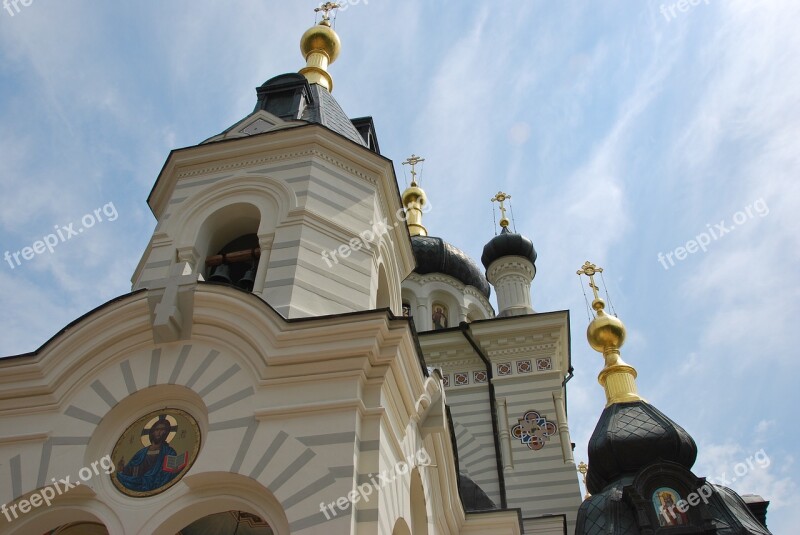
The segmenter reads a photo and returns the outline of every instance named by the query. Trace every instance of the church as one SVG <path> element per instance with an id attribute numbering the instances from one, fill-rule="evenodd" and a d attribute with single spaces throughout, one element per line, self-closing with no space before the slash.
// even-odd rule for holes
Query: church
<path id="1" fill-rule="evenodd" d="M 0 534 L 128 535 L 499 534 L 769 533 L 765 526 L 766 502 L 711 484 L 690 472 L 698 450 L 687 432 L 637 394 L 635 369 L 620 358 L 626 327 L 606 311 L 593 277 L 601 269 L 587 262 L 580 271 L 596 294 L 587 339 L 606 361 L 599 378 L 609 400 L 590 442 L 586 497 L 582 496 L 567 415 L 567 386 L 572 374 L 569 311 L 535 312 L 530 298 L 538 257 L 531 239 L 511 230 L 503 191 L 493 195 L 501 214 L 499 233 L 487 240 L 479 265 L 453 244 L 429 234 L 423 219 L 429 203 L 415 167 L 424 160 L 414 154 L 401 164 L 410 166 L 411 184 L 400 192 L 394 163 L 382 154 L 371 117 L 350 119 L 334 98 L 330 67 L 342 49 L 328 13 L 338 6 L 329 2 L 321 7 L 322 20 L 303 34 L 300 47 L 306 65 L 297 73 L 275 75 L 257 89 L 254 112 L 215 136 L 169 154 L 146 202 L 158 223 L 132 277 L 132 290 L 72 321 L 35 352 L 0 359 L 0 473 Z"/>

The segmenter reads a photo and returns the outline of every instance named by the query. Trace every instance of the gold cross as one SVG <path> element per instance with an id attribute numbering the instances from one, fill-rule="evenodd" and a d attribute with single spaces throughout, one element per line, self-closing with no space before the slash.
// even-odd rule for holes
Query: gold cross
<path id="1" fill-rule="evenodd" d="M 590 280 L 589 286 L 593 291 L 595 300 L 599 299 L 598 288 L 594 282 L 594 274 L 603 272 L 603 268 L 598 267 L 588 261 L 586 261 L 580 270 L 576 271 L 578 275 L 587 275 Z"/>
<path id="2" fill-rule="evenodd" d="M 499 202 L 501 214 L 500 226 L 507 227 L 509 222 L 506 216 L 506 209 L 504 205 L 504 202 L 511 199 L 512 196 L 500 191 L 491 199 L 491 202 Z"/>
<path id="3" fill-rule="evenodd" d="M 417 174 L 415 170 L 415 167 L 417 164 L 425 161 L 425 159 L 417 156 L 412 153 L 411 157 L 410 157 L 405 161 L 401 163 L 404 165 L 411 165 L 411 173 L 412 177 L 411 186 L 416 187 L 417 186 L 416 177 Z"/>
<path id="4" fill-rule="evenodd" d="M 333 10 L 337 9 L 341 7 L 341 5 L 335 2 L 328 1 L 314 9 L 315 13 L 323 12 L 323 21 L 329 21 L 330 17 L 329 16 L 329 12 Z"/>

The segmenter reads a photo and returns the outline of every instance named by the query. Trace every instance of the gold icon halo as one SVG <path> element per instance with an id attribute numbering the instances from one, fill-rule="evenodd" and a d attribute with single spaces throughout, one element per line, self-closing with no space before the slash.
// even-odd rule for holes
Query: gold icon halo
<path id="1" fill-rule="evenodd" d="M 144 427 L 142 431 L 141 442 L 145 447 L 149 447 L 151 443 L 149 436 L 152 426 L 157 422 L 161 420 L 165 420 L 169 422 L 170 426 L 170 432 L 166 438 L 165 442 L 170 443 L 174 438 L 178 429 L 177 421 L 171 414 L 160 414 L 151 419 Z"/>

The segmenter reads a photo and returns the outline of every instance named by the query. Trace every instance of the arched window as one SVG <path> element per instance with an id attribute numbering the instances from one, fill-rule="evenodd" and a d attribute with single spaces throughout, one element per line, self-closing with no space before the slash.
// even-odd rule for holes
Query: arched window
<path id="1" fill-rule="evenodd" d="M 411 305 L 408 300 L 403 300 L 402 305 L 402 313 L 404 317 L 413 317 L 412 308 L 411 310 Z"/>

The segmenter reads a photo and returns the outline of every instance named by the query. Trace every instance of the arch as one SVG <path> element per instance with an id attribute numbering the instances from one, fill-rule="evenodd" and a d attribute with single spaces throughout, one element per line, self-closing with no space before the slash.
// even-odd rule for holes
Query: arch
<path id="1" fill-rule="evenodd" d="M 474 301 L 470 303 L 468 299 L 467 312 L 467 322 L 472 322 L 477 320 L 486 319 L 486 317 L 484 313 L 478 305 Z"/>
<path id="2" fill-rule="evenodd" d="M 198 271 L 205 272 L 204 259 L 210 255 L 215 254 L 228 244 L 243 236 L 258 234 L 261 223 L 261 213 L 256 205 L 249 203 L 234 203 L 219 208 L 205 218 L 198 230 L 193 244 L 199 256 L 198 264 Z"/>
<path id="3" fill-rule="evenodd" d="M 378 267 L 378 282 L 375 309 L 391 308 L 391 294 L 384 264 L 380 263 Z"/>
<path id="4" fill-rule="evenodd" d="M 294 192 L 281 182 L 266 176 L 247 175 L 228 179 L 214 183 L 182 203 L 170 219 L 166 220 L 166 225 L 173 229 L 174 245 L 178 250 L 195 247 L 199 263 L 201 259 L 206 258 L 215 244 L 219 248 L 236 237 L 234 230 L 222 230 L 217 238 L 208 235 L 211 229 L 227 225 L 242 225 L 241 221 L 249 221 L 250 232 L 263 236 L 273 233 L 280 222 L 287 218 L 289 211 L 297 207 L 297 200 Z M 213 217 L 219 225 L 210 224 L 209 220 Z M 227 241 L 223 241 L 226 236 L 232 236 Z"/>
<path id="5" fill-rule="evenodd" d="M 428 535 L 428 514 L 424 486 L 418 469 L 414 469 L 411 474 L 410 489 L 410 502 L 412 531 L 414 535 Z"/>
<path id="6" fill-rule="evenodd" d="M 96 533 L 121 533 L 125 530 L 119 520 L 115 518 L 110 510 L 104 511 L 105 515 L 97 510 L 100 503 L 93 501 L 81 506 L 70 505 L 66 506 L 53 503 L 50 507 L 42 508 L 41 512 L 34 510 L 7 525 L 9 530 L 0 529 L 0 533 L 25 535 L 33 533 L 49 533 L 54 530 L 63 529 L 70 525 L 90 525 L 94 527 L 101 526 L 106 532 L 99 531 Z M 67 535 L 74 535 L 86 533 L 94 534 L 96 532 L 68 531 L 55 531 Z M 100 507 L 108 509 L 105 505 Z"/>
<path id="7" fill-rule="evenodd" d="M 398 315 L 402 313 L 401 304 L 401 283 L 402 279 L 399 272 L 399 267 L 396 261 L 395 255 L 391 253 L 393 246 L 389 240 L 387 235 L 382 235 L 377 246 L 379 260 L 378 261 L 378 270 L 383 269 L 386 281 L 387 295 L 389 306 L 394 314 Z"/>
<path id="8" fill-rule="evenodd" d="M 392 531 L 392 535 L 413 535 L 408 525 L 404 519 L 400 518 L 396 522 Z"/>
<path id="9" fill-rule="evenodd" d="M 209 472 L 188 476 L 183 480 L 189 488 L 188 493 L 164 503 L 164 507 L 154 514 L 139 532 L 155 535 L 173 535 L 193 522 L 215 513 L 222 513 L 228 511 L 241 511 L 258 516 L 270 525 L 275 535 L 286 535 L 290 533 L 288 519 L 279 501 L 269 490 L 253 479 L 242 475 L 224 472 Z"/>

